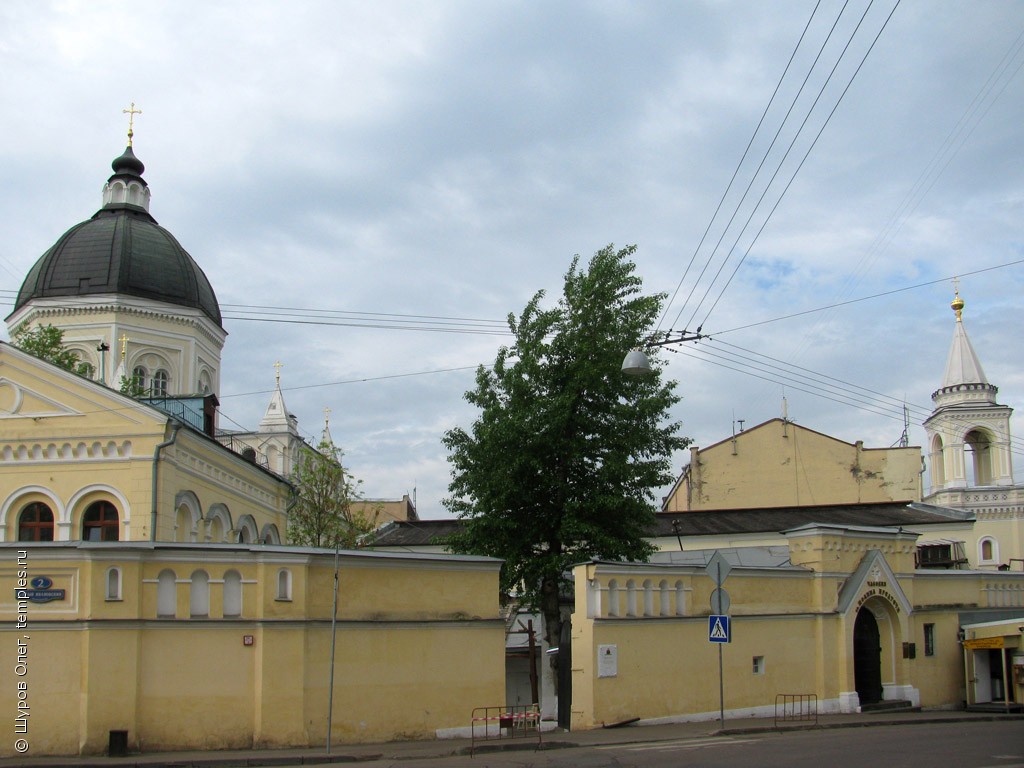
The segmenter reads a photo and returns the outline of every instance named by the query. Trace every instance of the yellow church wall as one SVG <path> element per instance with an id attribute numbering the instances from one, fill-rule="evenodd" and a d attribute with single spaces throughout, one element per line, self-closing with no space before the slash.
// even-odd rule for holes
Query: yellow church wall
<path id="1" fill-rule="evenodd" d="M 727 509 L 900 501 L 919 501 L 921 497 L 921 453 L 918 447 L 902 448 L 864 449 L 861 443 L 850 444 L 780 419 L 774 419 L 740 433 L 734 437 L 700 450 L 693 447 L 689 466 L 663 507 L 665 511 L 678 512 L 706 509 Z"/>
<path id="2" fill-rule="evenodd" d="M 958 637 L 960 614 L 1024 609 L 1024 573 L 972 571 L 925 571 L 913 569 L 913 533 L 821 526 L 792 533 L 789 563 L 780 560 L 778 568 L 733 566 L 723 585 L 730 596 L 731 642 L 722 646 L 726 717 L 772 716 L 778 694 L 813 694 L 820 712 L 851 712 L 859 706 L 853 632 L 858 615 L 869 610 L 877 624 L 881 649 L 878 661 L 884 699 L 907 699 L 925 708 L 958 708 L 964 700 L 963 657 Z M 573 617 L 573 727 L 592 728 L 634 718 L 650 721 L 715 719 L 718 715 L 718 645 L 709 641 L 710 594 L 716 586 L 703 567 L 658 561 L 650 564 L 592 563 L 575 568 L 575 611 Z M 672 601 L 645 600 L 642 584 L 667 585 Z M 926 625 L 930 625 L 934 644 L 925 642 Z M 601 660 L 616 660 L 611 673 Z M 682 590 L 686 600 L 674 600 Z"/>
<path id="3" fill-rule="evenodd" d="M 4 691 L 16 691 L 18 636 L 26 635 L 28 662 L 24 678 L 29 683 L 32 712 L 28 736 L 32 755 L 103 753 L 111 730 L 126 730 L 132 750 L 320 745 L 326 735 L 334 553 L 323 550 L 230 546 L 71 543 L 1 547 L 16 562 L 0 566 L 0 649 Z M 441 730 L 467 726 L 473 707 L 504 702 L 504 626 L 498 611 L 498 560 L 438 556 L 424 558 L 344 552 L 339 559 L 340 579 L 332 739 L 337 742 L 429 737 Z M 43 575 L 65 593 L 55 601 L 19 605 L 15 590 L 19 580 Z M 239 573 L 242 595 L 240 615 L 224 617 L 226 573 Z M 174 572 L 173 619 L 158 616 L 160 572 Z M 200 570 L 209 575 L 207 616 L 190 616 L 192 591 L 203 587 L 194 575 Z M 268 600 L 282 567 L 291 572 L 294 600 Z M 110 568 L 121 571 L 121 599 L 106 599 Z M 0 755 L 13 756 L 11 743 L 2 743 Z"/>

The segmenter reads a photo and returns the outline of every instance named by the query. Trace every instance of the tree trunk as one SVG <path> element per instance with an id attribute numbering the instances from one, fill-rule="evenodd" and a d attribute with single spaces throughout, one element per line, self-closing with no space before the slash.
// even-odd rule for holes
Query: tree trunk
<path id="1" fill-rule="evenodd" d="M 562 621 L 560 600 L 559 579 L 548 576 L 543 579 L 541 608 L 544 621 L 544 635 L 547 648 L 556 648 L 560 645 L 562 626 Z M 558 689 L 558 654 L 548 654 L 553 678 L 557 695 Z"/>

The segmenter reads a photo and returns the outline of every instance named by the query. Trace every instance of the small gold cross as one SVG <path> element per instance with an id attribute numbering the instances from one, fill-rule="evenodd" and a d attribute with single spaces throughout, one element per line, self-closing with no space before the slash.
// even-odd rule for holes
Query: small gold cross
<path id="1" fill-rule="evenodd" d="M 129 339 L 126 334 L 123 333 L 119 340 L 121 343 L 121 358 L 123 362 L 126 355 L 126 350 Z"/>
<path id="2" fill-rule="evenodd" d="M 284 364 L 278 361 L 273 364 L 273 366 L 276 370 L 276 383 L 279 384 L 280 382 L 280 371 Z"/>
<path id="3" fill-rule="evenodd" d="M 133 122 L 135 114 L 142 114 L 141 110 L 135 108 L 134 102 L 131 102 L 130 109 L 123 109 L 122 112 L 129 115 L 128 145 L 130 147 L 132 146 L 133 134 Z"/>

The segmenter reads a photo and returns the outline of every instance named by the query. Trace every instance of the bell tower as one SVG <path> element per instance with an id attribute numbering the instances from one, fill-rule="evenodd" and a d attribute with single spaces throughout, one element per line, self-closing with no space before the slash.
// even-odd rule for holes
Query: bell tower
<path id="1" fill-rule="evenodd" d="M 942 505 L 964 507 L 964 492 L 970 488 L 991 488 L 1013 486 L 1010 422 L 1012 408 L 996 403 L 997 387 L 988 382 L 964 327 L 962 315 L 965 303 L 957 290 L 951 305 L 956 317 L 953 338 L 941 387 L 931 395 L 935 407 L 930 417 L 924 422 L 931 473 L 928 502 Z"/>

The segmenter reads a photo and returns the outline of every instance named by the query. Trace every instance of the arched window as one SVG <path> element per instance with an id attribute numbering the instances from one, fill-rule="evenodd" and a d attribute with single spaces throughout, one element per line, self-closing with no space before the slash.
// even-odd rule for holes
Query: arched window
<path id="1" fill-rule="evenodd" d="M 997 542 L 992 537 L 985 537 L 979 541 L 979 563 L 992 563 L 998 560 L 999 556 Z"/>
<path id="2" fill-rule="evenodd" d="M 209 617 L 209 578 L 207 573 L 201 569 L 193 572 L 191 577 L 190 600 L 190 617 Z"/>
<path id="3" fill-rule="evenodd" d="M 163 618 L 174 618 L 176 614 L 177 601 L 176 594 L 176 578 L 175 573 L 171 570 L 167 569 L 160 572 L 158 578 L 157 601 L 157 616 Z"/>
<path id="4" fill-rule="evenodd" d="M 76 372 L 85 377 L 90 379 L 95 380 L 96 376 L 96 369 L 91 363 L 83 362 L 77 365 Z"/>
<path id="5" fill-rule="evenodd" d="M 147 374 L 146 369 L 142 366 L 137 366 L 133 369 L 132 376 L 132 383 L 135 388 L 140 391 L 145 390 L 147 382 Z"/>
<path id="6" fill-rule="evenodd" d="M 119 541 L 119 521 L 117 509 L 109 501 L 98 501 L 89 505 L 83 517 L 82 528 L 82 541 Z"/>
<path id="7" fill-rule="evenodd" d="M 223 617 L 237 617 L 241 615 L 242 609 L 242 593 L 241 576 L 236 570 L 229 570 L 224 574 L 223 597 Z"/>
<path id="8" fill-rule="evenodd" d="M 932 457 L 931 467 L 932 483 L 932 487 L 937 489 L 942 487 L 945 483 L 945 471 L 943 451 L 943 442 L 941 437 L 937 435 L 933 438 L 931 451 Z"/>
<path id="9" fill-rule="evenodd" d="M 122 576 L 120 568 L 116 567 L 110 567 L 107 571 L 106 576 L 105 595 L 105 599 L 109 601 L 117 601 L 122 600 Z"/>
<path id="10" fill-rule="evenodd" d="M 276 599 L 282 601 L 290 601 L 292 598 L 292 575 L 289 569 L 285 568 L 281 568 L 278 572 L 277 577 L 277 594 Z"/>
<path id="11" fill-rule="evenodd" d="M 163 369 L 158 369 L 153 377 L 152 384 L 152 392 L 153 396 L 167 396 L 169 383 L 169 375 L 167 371 Z"/>
<path id="12" fill-rule="evenodd" d="M 24 507 L 19 515 L 18 530 L 18 541 L 54 541 L 54 520 L 52 510 L 45 504 L 41 502 L 32 502 Z"/>
<path id="13" fill-rule="evenodd" d="M 178 509 L 176 516 L 175 529 L 175 541 L 182 542 L 191 542 L 196 540 L 192 519 L 192 514 L 187 504 L 181 504 Z"/>

